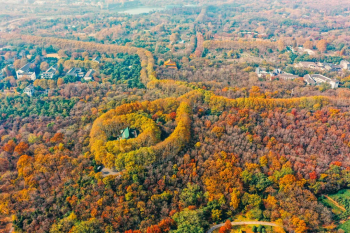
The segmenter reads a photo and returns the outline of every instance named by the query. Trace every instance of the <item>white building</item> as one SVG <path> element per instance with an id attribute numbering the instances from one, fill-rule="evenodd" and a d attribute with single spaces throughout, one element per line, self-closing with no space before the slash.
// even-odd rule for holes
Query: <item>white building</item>
<path id="1" fill-rule="evenodd" d="M 338 80 L 329 78 L 319 74 L 314 74 L 310 75 L 308 74 L 304 76 L 304 81 L 308 83 L 306 84 L 313 85 L 319 85 L 323 83 L 327 83 L 330 84 L 331 88 L 335 89 L 336 88 L 339 86 L 339 82 Z"/>
<path id="2" fill-rule="evenodd" d="M 32 96 L 33 96 L 35 92 L 34 87 L 32 84 L 28 86 L 24 89 L 23 93 L 24 93 L 31 97 Z"/>
<path id="3" fill-rule="evenodd" d="M 16 71 L 17 79 L 24 78 L 22 77 L 27 77 L 31 80 L 36 80 L 36 76 L 35 72 L 32 72 L 30 68 L 30 65 L 31 67 L 32 63 L 27 63 L 27 64 L 23 66 L 23 67 Z"/>
<path id="4" fill-rule="evenodd" d="M 41 77 L 44 79 L 52 79 L 55 74 L 57 70 L 57 67 L 55 66 L 51 66 L 50 68 L 41 74 Z"/>
<path id="5" fill-rule="evenodd" d="M 266 71 L 266 68 L 262 68 L 258 67 L 257 69 L 256 67 L 256 73 L 259 78 L 264 77 L 265 77 L 270 74 L 270 73 Z"/>

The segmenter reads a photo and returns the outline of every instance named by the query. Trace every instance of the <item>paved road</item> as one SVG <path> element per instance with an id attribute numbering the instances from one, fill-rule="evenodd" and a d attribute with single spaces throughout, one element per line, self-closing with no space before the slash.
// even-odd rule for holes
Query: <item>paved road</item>
<path id="1" fill-rule="evenodd" d="M 263 225 L 268 226 L 281 227 L 281 226 L 275 223 L 259 221 L 244 221 L 242 222 L 231 222 L 232 227 L 233 226 L 240 225 Z M 215 230 L 225 225 L 225 223 L 221 223 L 223 224 L 219 224 L 212 227 L 207 231 L 207 233 L 211 233 Z"/>

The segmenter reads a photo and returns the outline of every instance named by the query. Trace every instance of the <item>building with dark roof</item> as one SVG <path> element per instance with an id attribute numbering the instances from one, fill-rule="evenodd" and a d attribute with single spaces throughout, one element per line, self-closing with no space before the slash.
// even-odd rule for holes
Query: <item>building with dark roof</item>
<path id="1" fill-rule="evenodd" d="M 73 67 L 75 68 L 70 69 L 66 74 L 66 76 L 72 76 L 76 77 L 83 78 L 85 74 L 81 68 Z"/>
<path id="2" fill-rule="evenodd" d="M 89 81 L 93 80 L 93 76 L 96 72 L 92 69 L 91 69 L 85 74 L 84 79 L 85 81 Z"/>
<path id="3" fill-rule="evenodd" d="M 57 65 L 53 65 L 55 66 L 52 66 L 47 70 L 41 74 L 41 77 L 45 79 L 52 79 L 54 76 L 57 70 Z"/>
<path id="4" fill-rule="evenodd" d="M 32 63 L 28 63 L 22 67 L 18 70 L 16 71 L 17 79 L 24 78 L 22 77 L 27 77 L 32 80 L 36 80 L 36 76 L 35 72 L 31 70 L 31 67 Z"/>

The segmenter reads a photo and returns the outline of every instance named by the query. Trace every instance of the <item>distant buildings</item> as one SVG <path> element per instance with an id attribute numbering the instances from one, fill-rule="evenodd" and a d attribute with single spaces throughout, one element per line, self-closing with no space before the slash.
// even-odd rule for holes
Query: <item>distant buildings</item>
<path id="1" fill-rule="evenodd" d="M 93 76 L 95 72 L 93 69 L 90 69 L 86 74 L 84 77 L 85 82 L 86 81 L 90 81 L 93 80 Z"/>
<path id="2" fill-rule="evenodd" d="M 313 75 L 308 74 L 304 76 L 304 78 L 305 82 L 309 85 L 319 85 L 323 83 L 327 83 L 330 84 L 331 88 L 335 89 L 336 88 L 338 87 L 339 83 L 339 81 L 335 79 L 332 79 L 322 75 L 318 74 L 311 74 Z"/>
<path id="3" fill-rule="evenodd" d="M 33 81 L 36 80 L 36 76 L 35 72 L 31 71 L 31 70 L 30 66 L 31 68 L 32 63 L 28 63 L 25 65 L 16 72 L 17 78 L 18 79 L 25 77 L 29 77 L 28 78 Z"/>
<path id="4" fill-rule="evenodd" d="M 308 74 L 303 77 L 303 78 L 305 82 L 309 85 L 319 85 L 323 83 L 328 83 L 333 89 L 338 88 L 339 84 L 339 80 L 329 78 L 320 74 Z M 260 77 L 262 77 L 266 78 L 269 74 L 270 80 L 272 80 L 272 78 L 277 78 L 281 80 L 293 80 L 301 77 L 297 76 L 299 75 L 295 75 L 288 73 L 286 73 L 278 69 L 276 69 L 271 72 L 267 72 L 265 68 L 261 68 L 260 67 L 256 68 L 256 73 L 260 79 Z M 306 67 L 311 67 L 317 64 L 310 62 L 303 62 L 300 64 Z"/>
<path id="5" fill-rule="evenodd" d="M 265 78 L 269 75 L 271 81 L 273 79 L 271 78 L 276 78 L 284 80 L 292 80 L 298 78 L 299 78 L 299 76 L 287 73 L 284 72 L 279 69 L 275 69 L 271 72 L 267 72 L 266 69 L 267 68 L 262 68 L 258 67 L 257 69 L 256 67 L 256 73 L 259 78 Z"/>
<path id="6" fill-rule="evenodd" d="M 342 67 L 341 65 L 337 65 L 330 63 L 325 63 L 317 62 L 319 63 L 311 62 L 300 62 L 294 65 L 297 68 L 312 69 L 322 71 L 341 71 Z"/>
<path id="7" fill-rule="evenodd" d="M 33 96 L 35 92 L 34 87 L 31 83 L 30 85 L 25 88 L 23 92 L 24 93 L 31 97 Z"/>
<path id="8" fill-rule="evenodd" d="M 67 72 L 66 76 L 72 76 L 76 77 L 83 78 L 85 74 L 81 68 L 77 68 L 75 67 L 71 69 Z"/>

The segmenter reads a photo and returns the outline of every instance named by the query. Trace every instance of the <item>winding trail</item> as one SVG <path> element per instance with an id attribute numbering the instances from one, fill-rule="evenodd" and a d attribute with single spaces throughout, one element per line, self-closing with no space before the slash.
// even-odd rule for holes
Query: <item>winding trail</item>
<path id="1" fill-rule="evenodd" d="M 242 222 L 231 222 L 232 227 L 233 226 L 242 225 L 261 225 L 277 227 L 281 227 L 281 226 L 275 223 L 260 221 L 244 221 Z M 219 224 L 212 227 L 207 231 L 207 233 L 211 233 L 215 230 L 225 225 L 225 223 L 221 223 L 223 224 Z"/>

